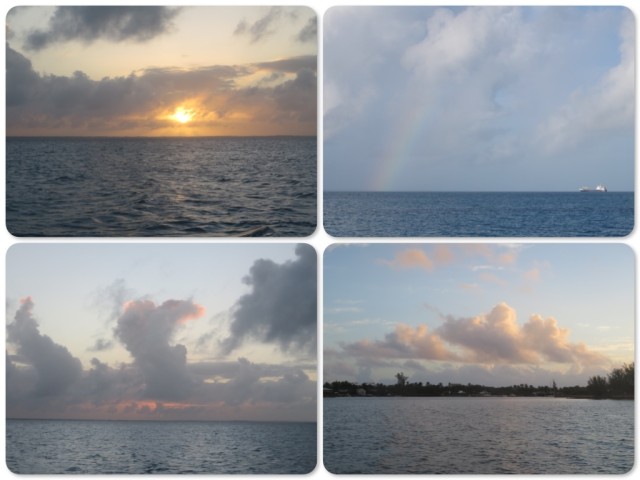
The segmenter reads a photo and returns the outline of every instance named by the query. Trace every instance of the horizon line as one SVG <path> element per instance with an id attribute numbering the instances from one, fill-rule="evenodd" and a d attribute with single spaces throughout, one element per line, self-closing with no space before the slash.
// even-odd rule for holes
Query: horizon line
<path id="1" fill-rule="evenodd" d="M 150 419 L 146 418 L 138 419 L 125 419 L 91 418 L 57 418 L 35 417 L 6 417 L 5 420 L 51 421 L 102 421 L 109 422 L 113 421 L 124 422 L 177 422 L 220 423 L 224 422 L 229 423 L 317 423 L 317 421 L 307 420 L 243 420 L 239 419 L 221 420 L 196 419 L 192 420 L 188 419 Z"/>
<path id="2" fill-rule="evenodd" d="M 6 139 L 34 139 L 38 138 L 55 139 L 138 139 L 142 138 L 146 139 L 163 138 L 178 138 L 182 139 L 191 138 L 269 138 L 298 137 L 304 138 L 311 137 L 317 138 L 318 135 L 308 134 L 288 134 L 266 135 L 259 135 L 254 135 L 6 135 Z"/>
<path id="3" fill-rule="evenodd" d="M 635 193 L 635 190 L 609 190 L 606 192 L 580 192 L 579 188 L 568 190 L 323 190 L 323 193 L 571 193 L 575 192 L 580 193 Z"/>

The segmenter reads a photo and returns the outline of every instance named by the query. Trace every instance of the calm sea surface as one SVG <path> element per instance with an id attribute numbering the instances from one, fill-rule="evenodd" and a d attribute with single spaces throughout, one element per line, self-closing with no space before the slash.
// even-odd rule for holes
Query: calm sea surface
<path id="1" fill-rule="evenodd" d="M 514 193 L 408 192 L 324 192 L 324 227 L 331 236 L 341 237 L 507 237 L 604 237 L 627 236 L 634 228 L 634 194 L 629 192 L 581 193 L 576 191 L 557 193 Z"/>
<path id="2" fill-rule="evenodd" d="M 248 474 L 255 473 L 282 474 L 303 474 L 312 471 L 316 465 L 316 423 L 224 422 L 174 422 L 7 420 L 6 446 L 8 467 L 13 473 L 30 474 L 97 474 L 118 473 L 122 474 L 161 473 L 169 474 L 188 473 Z"/>
<path id="3" fill-rule="evenodd" d="M 560 399 L 556 398 L 397 398 L 324 398 L 324 465 L 331 473 L 366 473 L 387 474 L 391 473 L 506 474 L 558 474 L 581 473 L 621 474 L 631 470 L 634 462 L 634 401 Z"/>
<path id="4" fill-rule="evenodd" d="M 12 235 L 23 236 L 236 236 L 250 234 L 264 236 L 306 236 L 313 233 L 317 223 L 316 190 L 317 153 L 315 137 L 219 137 L 215 138 L 8 138 L 6 144 L 7 226 Z"/>

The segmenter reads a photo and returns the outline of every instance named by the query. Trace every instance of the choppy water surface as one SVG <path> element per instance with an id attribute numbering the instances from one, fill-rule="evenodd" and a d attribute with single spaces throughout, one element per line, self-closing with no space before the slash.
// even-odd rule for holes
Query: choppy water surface
<path id="1" fill-rule="evenodd" d="M 13 473 L 30 474 L 105 474 L 109 473 L 132 474 L 146 473 L 241 474 L 261 473 L 276 474 L 303 474 L 312 471 L 316 465 L 316 423 L 214 422 L 175 422 L 8 420 L 6 441 L 7 465 Z"/>
<path id="2" fill-rule="evenodd" d="M 618 237 L 630 234 L 634 226 L 634 194 L 629 192 L 581 193 L 576 191 L 544 193 L 510 192 L 483 193 L 463 192 L 324 192 L 324 226 L 329 234 L 338 237 L 564 237 Z"/>
<path id="3" fill-rule="evenodd" d="M 221 137 L 211 138 L 7 138 L 7 229 L 16 236 L 232 236 L 249 235 L 272 236 L 307 236 L 314 232 L 317 222 L 316 189 L 317 154 L 315 137 Z"/>
<path id="4" fill-rule="evenodd" d="M 634 464 L 634 401 L 564 399 L 560 398 L 397 398 L 324 398 L 324 465 L 331 473 L 355 473 L 388 474 L 392 473 L 505 474 L 620 474 L 628 472 Z"/>

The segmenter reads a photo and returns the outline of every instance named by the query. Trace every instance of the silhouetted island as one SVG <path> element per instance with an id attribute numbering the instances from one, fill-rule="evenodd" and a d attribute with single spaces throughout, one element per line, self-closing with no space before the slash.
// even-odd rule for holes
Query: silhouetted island
<path id="1" fill-rule="evenodd" d="M 365 383 L 360 384 L 343 381 L 326 382 L 323 387 L 323 397 L 369 396 L 467 396 L 486 397 L 490 396 L 527 397 L 558 397 L 610 399 L 634 399 L 634 362 L 612 370 L 606 377 L 600 376 L 590 377 L 586 386 L 570 386 L 558 387 L 553 380 L 551 385 L 537 386 L 523 383 L 516 385 L 497 387 L 487 386 L 478 384 L 442 383 L 435 384 L 419 382 L 410 383 L 402 371 L 396 374 L 397 382 L 392 385 Z"/>

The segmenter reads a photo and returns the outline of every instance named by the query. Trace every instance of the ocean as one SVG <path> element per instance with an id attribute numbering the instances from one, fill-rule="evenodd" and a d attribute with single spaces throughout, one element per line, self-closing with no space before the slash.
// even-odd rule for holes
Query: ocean
<path id="1" fill-rule="evenodd" d="M 589 400 L 558 398 L 472 398 L 412 397 L 362 398 L 324 398 L 324 465 L 331 473 L 397 474 L 622 474 L 630 471 L 634 464 L 634 402 L 617 400 Z"/>
<path id="2" fill-rule="evenodd" d="M 13 473 L 28 474 L 226 474 L 303 474 L 311 472 L 316 466 L 317 456 L 316 423 L 240 422 L 190 422 L 50 420 L 7 420 L 6 437 L 7 466 Z"/>
<path id="3" fill-rule="evenodd" d="M 209 137 L 205 138 L 6 138 L 6 218 L 8 230 L 15 236 L 256 236 L 304 237 L 314 233 L 317 222 L 317 150 L 315 137 Z"/>
<path id="4" fill-rule="evenodd" d="M 328 234 L 337 237 L 622 237 L 630 234 L 634 226 L 634 194 L 630 192 L 585 193 L 575 192 L 530 193 L 510 192 L 483 193 L 449 192 L 324 192 L 324 227 Z"/>

